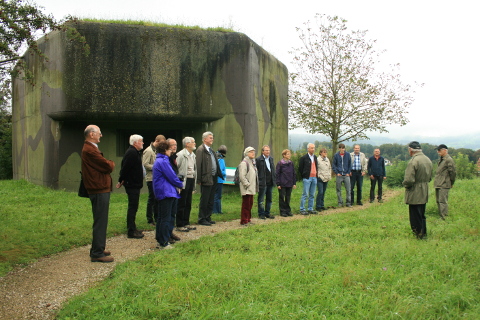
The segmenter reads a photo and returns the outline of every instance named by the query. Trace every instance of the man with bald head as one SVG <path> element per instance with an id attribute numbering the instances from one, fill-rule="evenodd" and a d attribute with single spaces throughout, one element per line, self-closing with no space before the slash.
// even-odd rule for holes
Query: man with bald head
<path id="1" fill-rule="evenodd" d="M 150 143 L 152 144 L 143 151 L 142 163 L 145 168 L 146 172 L 145 180 L 148 188 L 149 194 L 147 202 L 146 215 L 147 221 L 151 226 L 155 226 L 157 220 L 156 211 L 156 204 L 155 197 L 153 189 L 152 180 L 152 173 L 153 167 L 156 157 L 156 149 L 161 141 L 165 141 L 166 140 L 165 136 L 161 135 L 157 135 L 154 142 Z"/>
<path id="2" fill-rule="evenodd" d="M 105 159 L 102 152 L 98 148 L 102 134 L 100 128 L 95 125 L 88 125 L 84 132 L 85 140 L 81 155 L 82 163 L 82 179 L 89 196 L 92 206 L 93 219 L 92 244 L 90 251 L 90 257 L 92 262 L 113 262 L 114 258 L 110 256 L 110 251 L 105 251 L 106 241 L 106 235 L 108 219 L 110 194 L 112 190 L 112 179 L 110 175 L 116 166 L 113 161 Z"/>

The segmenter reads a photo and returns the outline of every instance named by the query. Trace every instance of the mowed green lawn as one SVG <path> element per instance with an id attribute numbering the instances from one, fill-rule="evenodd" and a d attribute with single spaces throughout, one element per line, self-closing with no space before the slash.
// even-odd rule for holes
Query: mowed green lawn
<path id="1" fill-rule="evenodd" d="M 174 250 L 152 252 L 137 260 L 121 264 L 109 278 L 86 293 L 71 300 L 57 316 L 61 319 L 226 319 L 479 319 L 480 278 L 479 255 L 478 179 L 457 182 L 450 194 L 451 216 L 445 221 L 438 219 L 433 193 L 427 208 L 428 240 L 420 242 L 411 235 L 408 219 L 408 207 L 403 204 L 403 195 L 382 204 L 375 204 L 368 209 L 324 216 L 310 216 L 306 219 L 234 230 L 188 242 L 175 244 Z M 0 181 L 0 224 L 0 256 L 3 275 L 16 264 L 30 262 L 35 258 L 89 243 L 91 234 L 91 210 L 89 200 L 78 198 L 75 193 L 51 190 L 21 181 Z M 109 236 L 125 232 L 126 195 L 113 193 L 110 210 Z M 216 220 L 238 219 L 241 199 L 237 191 L 224 195 L 224 214 L 214 216 Z M 147 196 L 143 195 L 137 220 L 140 228 L 147 228 L 144 211 Z M 334 183 L 329 184 L 326 206 L 334 206 L 336 202 Z M 297 210 L 301 192 L 301 187 L 294 192 L 292 206 Z M 368 193 L 369 182 L 364 182 L 364 201 Z M 277 196 L 274 192 L 274 208 L 277 213 Z M 196 220 L 197 212 L 194 208 L 191 222 Z M 198 195 L 194 195 L 194 203 L 198 203 Z"/>
<path id="2" fill-rule="evenodd" d="M 403 204 L 403 195 L 381 205 L 375 205 L 366 210 L 323 216 L 311 216 L 301 220 L 246 228 L 227 232 L 185 243 L 175 244 L 175 249 L 151 253 L 137 260 L 121 264 L 110 277 L 88 292 L 71 300 L 59 314 L 58 319 L 203 319 L 478 319 L 480 314 L 479 217 L 478 180 L 458 181 L 451 193 L 451 216 L 445 221 L 438 219 L 433 196 L 427 206 L 428 240 L 416 240 L 409 227 L 407 206 Z"/>

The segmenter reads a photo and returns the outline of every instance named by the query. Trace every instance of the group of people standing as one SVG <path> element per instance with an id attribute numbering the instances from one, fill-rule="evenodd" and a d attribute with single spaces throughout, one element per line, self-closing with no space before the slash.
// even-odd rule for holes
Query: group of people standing
<path id="1" fill-rule="evenodd" d="M 181 239 L 172 231 L 188 232 L 197 228 L 190 225 L 190 215 L 192 207 L 192 194 L 199 185 L 201 194 L 199 206 L 198 225 L 213 226 L 212 213 L 222 213 L 221 201 L 223 184 L 226 179 L 225 157 L 228 149 L 221 145 L 216 153 L 212 148 L 214 138 L 212 132 L 205 132 L 202 136 L 202 145 L 196 148 L 195 138 L 185 137 L 182 141 L 183 149 L 177 153 L 177 142 L 160 135 L 143 151 L 143 136 L 133 134 L 129 140 L 130 146 L 123 157 L 117 187 L 125 187 L 128 198 L 127 221 L 127 238 L 140 239 L 145 236 L 136 226 L 135 220 L 139 205 L 140 191 L 145 180 L 149 191 L 146 213 L 148 223 L 156 228 L 155 237 L 159 248 L 170 248 L 170 244 Z M 303 180 L 303 190 L 300 205 L 300 213 L 304 215 L 313 214 L 325 210 L 325 192 L 334 171 L 336 178 L 336 190 L 339 207 L 344 205 L 341 188 L 343 183 L 346 193 L 346 206 L 350 207 L 354 203 L 356 186 L 356 205 L 362 205 L 362 188 L 364 175 L 368 174 L 371 181 L 370 202 L 375 201 L 375 188 L 378 183 L 377 200 L 382 203 L 382 183 L 386 179 L 385 162 L 378 148 L 374 150 L 374 155 L 367 160 L 359 145 L 355 145 L 353 153 L 345 154 L 345 144 L 339 144 L 331 166 L 325 147 L 321 149 L 317 158 L 314 143 L 307 144 L 307 153 L 299 159 L 299 172 Z M 292 190 L 296 188 L 297 177 L 290 150 L 282 150 L 282 159 L 275 165 L 268 145 L 263 145 L 260 156 L 256 158 L 254 147 L 248 147 L 244 150 L 243 159 L 238 166 L 240 190 L 242 201 L 240 224 L 245 226 L 252 224 L 251 218 L 254 196 L 258 194 L 258 215 L 260 219 L 274 219 L 272 208 L 273 187 L 278 188 L 280 217 L 293 216 L 290 202 Z M 116 164 L 104 158 L 98 147 L 102 134 L 98 125 L 88 125 L 84 132 L 85 140 L 82 152 L 82 180 L 91 200 L 93 217 L 92 244 L 90 256 L 92 262 L 114 262 L 110 252 L 105 250 L 110 194 L 113 186 L 111 176 Z M 431 179 L 432 163 L 421 151 L 420 144 L 414 141 L 409 144 L 409 151 L 412 158 L 407 167 L 403 184 L 406 188 L 405 201 L 410 207 L 410 218 L 412 230 L 420 239 L 426 237 L 425 205 L 428 200 L 428 183 Z M 438 151 L 440 158 L 435 181 L 437 204 L 442 218 L 448 215 L 448 190 L 453 186 L 455 179 L 455 166 L 446 146 L 440 144 Z M 316 189 L 317 191 L 315 211 L 313 207 Z"/>
<path id="2" fill-rule="evenodd" d="M 383 190 L 382 186 L 383 182 L 386 178 L 385 163 L 384 158 L 380 156 L 380 149 L 375 149 L 373 156 L 367 159 L 364 153 L 360 152 L 360 145 L 355 145 L 353 153 L 345 153 L 345 146 L 342 142 L 338 146 L 338 152 L 333 155 L 332 165 L 327 155 L 327 149 L 321 148 L 318 158 L 315 154 L 315 146 L 312 142 L 307 145 L 307 153 L 299 159 L 299 168 L 303 181 L 303 191 L 300 206 L 300 213 L 304 215 L 313 214 L 326 210 L 324 199 L 328 183 L 331 179 L 333 170 L 336 177 L 336 184 L 337 202 L 339 207 L 345 206 L 350 207 L 355 203 L 355 186 L 357 189 L 356 196 L 356 205 L 363 205 L 362 198 L 362 194 L 363 180 L 365 175 L 369 176 L 371 181 L 370 196 L 370 203 L 374 202 L 375 198 L 375 188 L 378 183 L 377 199 L 380 203 L 383 202 L 382 198 Z M 342 192 L 342 184 L 344 185 L 346 196 L 345 202 L 343 201 Z M 315 190 L 318 190 L 315 203 L 315 211 L 313 206 L 315 197 Z"/>

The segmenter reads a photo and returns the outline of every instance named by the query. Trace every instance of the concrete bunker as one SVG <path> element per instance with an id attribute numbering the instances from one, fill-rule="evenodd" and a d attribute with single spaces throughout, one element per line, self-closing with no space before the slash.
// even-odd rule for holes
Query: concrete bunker
<path id="1" fill-rule="evenodd" d="M 240 33 L 105 23 L 78 22 L 75 27 L 86 38 L 91 50 L 90 56 L 84 56 L 79 46 L 68 40 L 64 32 L 54 31 L 38 41 L 39 48 L 47 55 L 48 61 L 28 52 L 23 56 L 28 68 L 33 74 L 33 85 L 17 78 L 13 82 L 13 179 L 23 179 L 56 189 L 76 190 L 79 180 L 80 154 L 83 143 L 83 130 L 89 124 L 99 125 L 104 136 L 99 147 L 107 158 L 117 163 L 112 179 L 118 178 L 121 159 L 128 145 L 128 137 L 135 133 L 143 135 L 146 147 L 158 133 L 176 139 L 181 150 L 181 138 L 192 135 L 200 145 L 202 132 L 211 131 L 215 134 L 214 149 L 224 143 L 228 148 L 227 166 L 237 166 L 244 148 L 250 145 L 259 150 L 263 144 L 270 144 L 275 161 L 280 160 L 282 150 L 288 147 L 288 107 L 287 103 L 288 71 L 284 65 L 246 36 Z"/>

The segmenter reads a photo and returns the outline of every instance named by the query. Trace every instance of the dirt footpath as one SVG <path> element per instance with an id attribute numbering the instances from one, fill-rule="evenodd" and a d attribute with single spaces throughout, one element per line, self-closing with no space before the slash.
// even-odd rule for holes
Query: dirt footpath
<path id="1" fill-rule="evenodd" d="M 115 259 L 114 263 L 91 263 L 89 257 L 90 245 L 42 258 L 27 267 L 16 269 L 0 279 L 0 319 L 54 319 L 56 312 L 66 300 L 78 294 L 87 291 L 91 286 L 107 277 L 115 268 L 116 264 L 135 259 L 154 250 L 156 244 L 153 231 L 144 232 L 145 237 L 141 239 L 129 239 L 124 235 L 107 239 L 107 248 Z M 210 227 L 204 226 L 196 226 L 198 229 L 187 233 L 177 232 L 175 233 L 182 238 L 181 242 L 197 239 L 203 236 L 210 235 L 227 230 L 242 228 L 237 220 L 226 222 L 218 222 Z M 274 219 L 251 219 L 257 225 L 309 218 L 309 216 L 295 215 L 291 217 L 282 217 L 278 216 Z M 340 208 L 324 211 L 324 215 L 364 209 L 372 205 L 382 205 L 377 203 L 365 203 L 364 206 L 355 206 L 351 208 Z M 399 194 L 400 191 L 389 191 L 383 196 L 386 201 Z M 162 255 L 162 250 L 157 252 Z"/>

